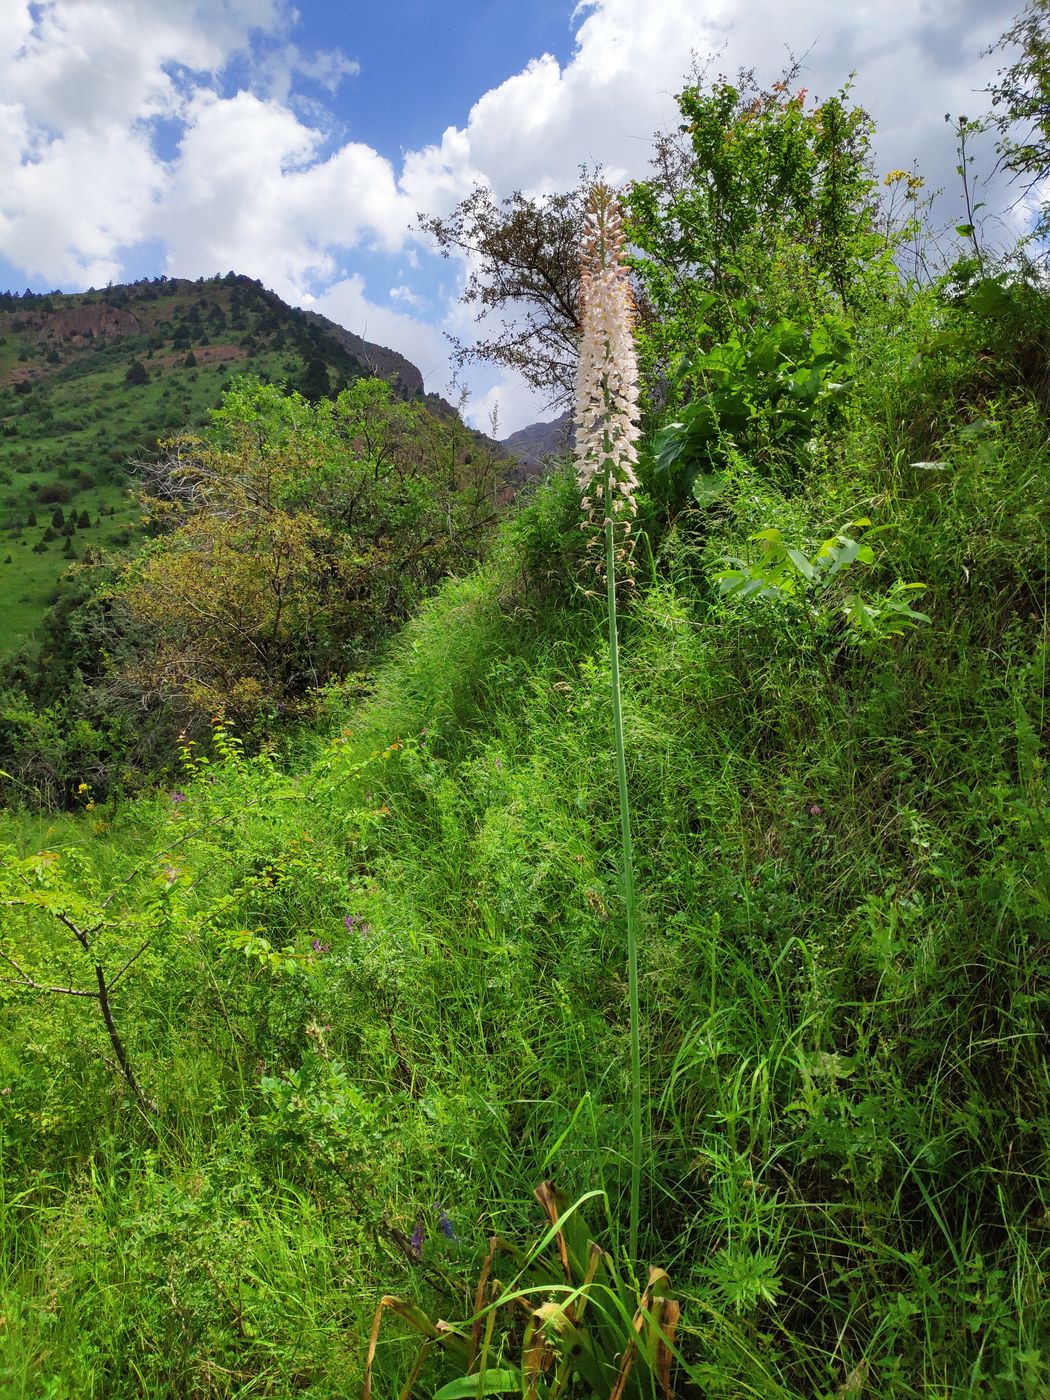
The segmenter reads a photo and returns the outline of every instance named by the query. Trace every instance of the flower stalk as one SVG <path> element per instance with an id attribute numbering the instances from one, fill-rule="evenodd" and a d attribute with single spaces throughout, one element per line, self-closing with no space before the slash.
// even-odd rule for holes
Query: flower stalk
<path id="1" fill-rule="evenodd" d="M 627 563 L 632 522 L 635 512 L 638 418 L 637 362 L 633 338 L 634 305 L 628 275 L 622 261 L 623 233 L 616 201 L 608 188 L 597 184 L 590 194 L 581 255 L 581 290 L 582 312 L 580 359 L 576 384 L 576 438 L 577 476 L 593 544 L 604 541 L 604 561 L 595 564 L 597 573 L 605 572 L 613 727 L 619 793 L 623 891 L 626 915 L 631 1069 L 631 1175 L 628 1240 L 630 1260 L 637 1262 L 640 1213 L 643 1142 L 638 951 L 638 921 L 620 683 L 617 608 L 617 561 Z"/>

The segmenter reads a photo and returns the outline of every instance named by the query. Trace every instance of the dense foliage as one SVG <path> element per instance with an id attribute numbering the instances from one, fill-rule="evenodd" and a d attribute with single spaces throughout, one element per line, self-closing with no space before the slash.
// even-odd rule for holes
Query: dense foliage
<path id="1" fill-rule="evenodd" d="M 746 251 L 768 301 L 716 288 L 707 255 L 670 269 L 688 292 L 645 321 L 652 426 L 620 665 L 638 891 L 645 1124 L 640 1252 L 628 1250 L 632 1070 L 605 622 L 585 569 L 578 488 L 565 468 L 502 520 L 484 562 L 416 605 L 424 586 L 378 522 L 399 516 L 430 539 L 448 481 L 400 473 L 397 444 L 421 429 L 373 387 L 317 408 L 247 385 L 230 398 L 211 438 L 171 449 L 153 485 L 166 528 L 107 596 L 160 635 L 139 665 L 164 668 L 188 703 L 235 705 L 246 678 L 275 698 L 295 692 L 311 655 L 338 674 L 320 625 L 382 626 L 415 607 L 381 667 L 314 694 L 315 717 L 278 748 L 219 719 L 172 749 L 179 776 L 134 801 L 98 800 L 86 783 L 80 815 L 0 817 L 0 1389 L 15 1400 L 118 1397 L 425 1395 L 645 1396 L 1043 1400 L 1049 1375 L 1050 1080 L 1044 1050 L 1049 902 L 1045 755 L 1050 297 L 1020 264 L 952 274 L 928 289 L 886 276 L 893 238 L 876 239 L 860 177 L 837 264 L 815 224 Z M 782 137 L 807 170 L 819 130 L 794 97 L 751 109 L 721 86 L 684 96 L 683 110 L 760 132 L 738 146 L 748 171 Z M 681 203 L 636 190 L 659 248 L 680 237 Z M 228 575 L 246 611 L 190 625 Z M 239 553 L 282 566 L 236 583 Z M 360 511 L 366 563 L 337 523 Z M 769 194 L 730 170 L 744 203 Z M 677 353 L 675 400 L 659 407 Z"/>
<path id="2" fill-rule="evenodd" d="M 441 578 L 477 560 L 500 493 L 500 462 L 453 417 L 440 421 L 420 402 L 405 401 L 380 379 L 358 379 L 338 396 L 312 404 L 300 395 L 247 377 L 234 380 L 204 434 L 182 434 L 142 466 L 139 483 L 149 543 L 123 563 L 101 560 L 78 570 L 78 582 L 43 623 L 44 647 L 15 656 L 0 672 L 0 767 L 12 796 L 60 806 L 87 780 L 97 795 L 128 789 L 171 765 L 179 732 L 196 733 L 220 712 L 257 736 L 273 735 L 310 708 L 312 691 L 369 663 L 387 630 L 404 619 Z"/>
<path id="3" fill-rule="evenodd" d="M 0 619 L 0 659 L 22 648 L 31 655 L 45 610 L 74 591 L 66 572 L 73 561 L 126 551 L 142 542 L 141 521 L 129 488 L 128 463 L 154 455 L 158 442 L 175 432 L 203 426 L 235 375 L 246 373 L 295 388 L 312 399 L 333 393 L 361 376 L 396 377 L 403 393 L 417 393 L 418 372 L 401 359 L 285 303 L 251 278 L 233 275 L 194 281 L 160 278 L 78 294 L 0 294 L 0 589 L 7 605 Z M 48 518 L 54 504 L 75 504 L 63 526 L 48 532 Z"/>

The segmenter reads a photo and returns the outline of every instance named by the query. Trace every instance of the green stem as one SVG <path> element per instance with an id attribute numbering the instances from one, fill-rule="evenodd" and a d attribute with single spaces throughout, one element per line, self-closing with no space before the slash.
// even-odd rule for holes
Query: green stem
<path id="1" fill-rule="evenodd" d="M 637 1265 L 642 1163 L 642 1101 L 637 911 L 635 889 L 630 812 L 627 783 L 620 686 L 615 567 L 615 545 L 613 515 L 613 488 L 611 462 L 606 458 L 604 487 L 609 644 L 613 719 L 619 790 L 624 894 L 627 920 L 628 978 L 630 1017 L 632 1099 L 631 1120 L 632 1153 L 629 1228 L 629 1259 Z"/>

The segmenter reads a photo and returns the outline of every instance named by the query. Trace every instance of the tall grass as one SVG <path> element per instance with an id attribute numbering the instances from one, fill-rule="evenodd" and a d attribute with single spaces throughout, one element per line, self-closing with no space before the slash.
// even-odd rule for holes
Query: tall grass
<path id="1" fill-rule="evenodd" d="M 806 474 L 745 472 L 713 511 L 679 518 L 657 543 L 656 578 L 621 618 L 623 728 L 638 872 L 639 976 L 651 1136 L 643 1244 L 673 1276 L 682 1305 L 678 1394 L 796 1400 L 831 1394 L 1041 1400 L 1047 1385 L 1050 1091 L 1040 1020 L 1046 997 L 1046 410 L 1013 335 L 987 357 L 921 355 L 923 307 L 870 343 L 847 421 L 826 435 Z M 632 1056 L 620 921 L 619 783 L 608 759 L 609 660 L 601 607 L 571 587 L 574 492 L 559 478 L 509 522 L 488 567 L 443 589 L 399 637 L 370 694 L 331 691 L 326 724 L 285 756 L 220 754 L 184 782 L 185 804 L 164 795 L 47 829 L 8 813 L 0 830 L 14 850 L 69 849 L 104 883 L 140 870 L 192 825 L 183 910 L 122 990 L 118 1009 L 130 1056 L 158 1111 L 151 1129 L 131 1111 L 95 1009 L 0 986 L 0 1394 L 21 1397 L 347 1396 L 359 1387 L 370 1318 L 381 1293 L 396 1292 L 451 1320 L 469 1318 L 489 1234 L 539 1239 L 532 1189 L 546 1175 L 588 1206 L 592 1231 L 605 1240 L 630 1217 Z M 823 668 L 789 612 L 725 609 L 708 578 L 756 530 L 775 523 L 803 547 L 862 511 L 885 525 L 885 576 L 922 578 L 933 625 L 868 653 L 830 641 Z M 374 1394 L 398 1395 L 416 1350 L 393 1326 L 380 1337 Z M 4 939 L 33 943 L 63 970 L 46 911 L 5 911 Z M 427 1361 L 417 1394 L 433 1394 L 447 1377 L 439 1352 Z M 277 959 L 260 958 L 242 933 L 265 936 Z"/>

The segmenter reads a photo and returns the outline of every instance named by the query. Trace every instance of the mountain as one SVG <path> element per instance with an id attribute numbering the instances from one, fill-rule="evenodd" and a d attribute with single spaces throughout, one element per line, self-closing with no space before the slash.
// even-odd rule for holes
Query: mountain
<path id="1" fill-rule="evenodd" d="M 567 411 L 552 421 L 533 423 L 503 439 L 500 446 L 519 461 L 520 468 L 517 474 L 524 481 L 541 474 L 550 458 L 572 452 L 574 437 L 571 411 Z"/>
<path id="2" fill-rule="evenodd" d="M 307 323 L 320 329 L 326 337 L 337 344 L 357 363 L 363 367 L 363 372 L 377 378 L 387 379 L 394 384 L 408 397 L 424 396 L 423 376 L 418 368 L 399 353 L 369 342 L 319 313 L 307 310 L 304 314 Z"/>
<path id="3" fill-rule="evenodd" d="M 89 549 L 126 549 L 139 538 L 139 511 L 130 491 L 129 463 L 154 451 L 160 439 L 204 424 L 232 376 L 246 372 L 299 389 L 310 398 L 323 396 L 364 375 L 386 378 L 404 398 L 421 398 L 431 412 L 445 420 L 456 411 L 435 396 L 424 395 L 421 371 L 398 353 L 370 342 L 316 313 L 290 307 L 255 280 L 231 273 L 224 277 L 196 280 L 158 278 L 76 294 L 0 294 L 0 598 L 0 654 L 10 651 L 31 634 L 47 607 L 60 597 L 62 572 Z"/>

